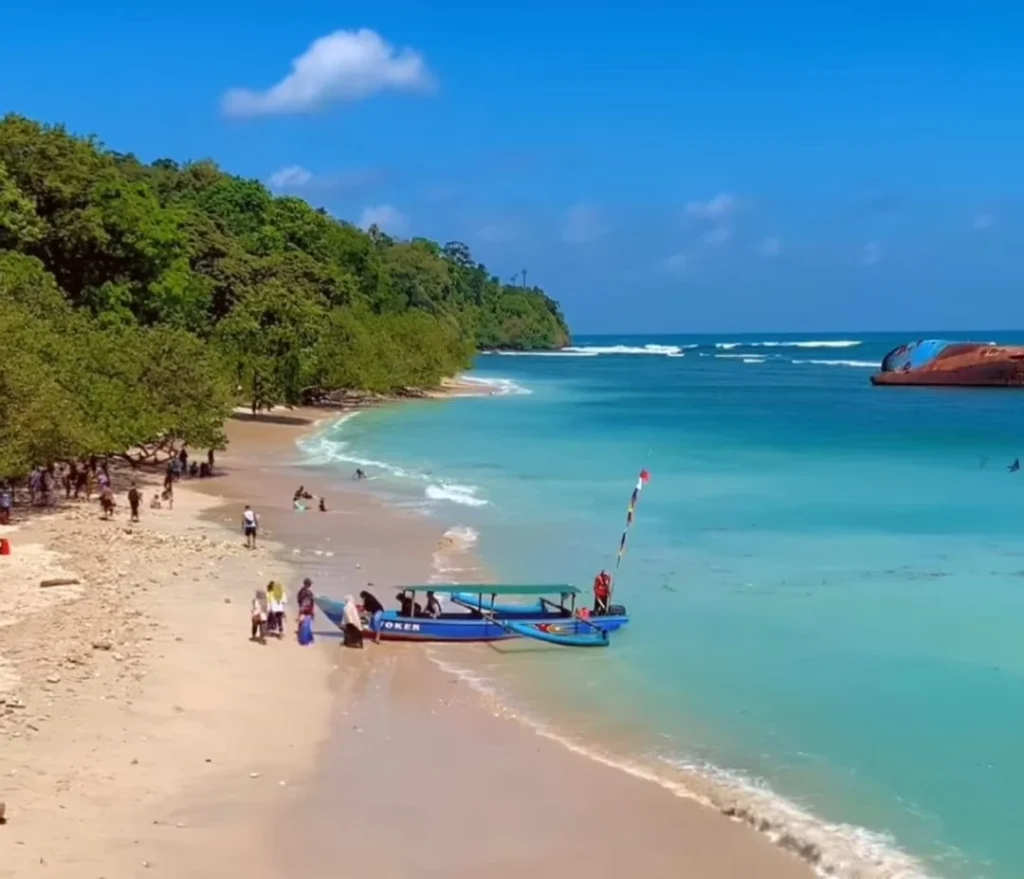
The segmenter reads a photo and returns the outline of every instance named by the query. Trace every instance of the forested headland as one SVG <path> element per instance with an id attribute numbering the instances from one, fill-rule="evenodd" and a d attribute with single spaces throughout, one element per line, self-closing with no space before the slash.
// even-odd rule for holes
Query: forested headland
<path id="1" fill-rule="evenodd" d="M 373 226 L 366 232 L 294 197 L 275 197 L 262 183 L 227 174 L 211 161 L 141 163 L 135 156 L 105 150 L 98 141 L 14 115 L 0 119 L 0 475 L 19 475 L 39 463 L 183 442 L 198 448 L 219 446 L 222 422 L 233 405 L 297 404 L 345 389 L 387 394 L 433 386 L 468 366 L 475 351 L 485 348 L 538 349 L 564 346 L 570 337 L 558 305 L 541 291 L 502 284 L 459 243 L 393 239 Z"/>

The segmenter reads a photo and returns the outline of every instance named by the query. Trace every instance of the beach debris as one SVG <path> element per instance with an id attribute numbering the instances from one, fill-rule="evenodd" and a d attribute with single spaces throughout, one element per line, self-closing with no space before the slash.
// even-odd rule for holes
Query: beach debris
<path id="1" fill-rule="evenodd" d="M 113 648 L 113 642 L 108 639 L 97 639 L 92 642 L 92 648 L 96 650 L 109 651 Z"/>
<path id="2" fill-rule="evenodd" d="M 223 601 L 224 601 L 225 604 L 231 604 L 233 600 L 229 597 L 224 597 Z"/>
<path id="3" fill-rule="evenodd" d="M 46 682 L 50 684 L 56 684 L 60 683 L 61 679 L 59 674 L 54 673 L 46 676 Z"/>
<path id="4" fill-rule="evenodd" d="M 6 803 L 0 801 L 0 825 L 6 824 Z"/>
<path id="5" fill-rule="evenodd" d="M 47 588 L 63 586 L 76 585 L 80 585 L 80 580 L 76 578 L 53 578 L 40 581 L 39 586 L 41 588 Z"/>
<path id="6" fill-rule="evenodd" d="M 260 777 L 260 773 L 256 772 L 249 772 L 249 777 L 253 779 L 257 779 Z"/>

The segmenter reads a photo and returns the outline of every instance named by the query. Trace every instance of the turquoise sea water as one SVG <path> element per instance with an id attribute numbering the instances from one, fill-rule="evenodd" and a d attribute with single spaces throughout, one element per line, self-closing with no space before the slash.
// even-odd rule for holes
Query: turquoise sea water
<path id="1" fill-rule="evenodd" d="M 494 396 L 389 407 L 347 419 L 309 446 L 317 461 L 347 473 L 360 463 L 392 500 L 480 533 L 478 551 L 504 580 L 590 582 L 597 569 L 613 565 L 630 492 L 642 467 L 650 471 L 615 590 L 633 616 L 632 628 L 598 657 L 568 650 L 543 660 L 545 672 L 591 694 L 595 708 L 649 729 L 661 759 L 716 767 L 765 787 L 821 821 L 819 837 L 840 875 L 855 875 L 853 857 L 891 876 L 1018 877 L 1024 873 L 1024 841 L 1015 824 L 1024 783 L 1024 473 L 1010 474 L 1006 466 L 1024 451 L 1024 396 L 1020 392 L 870 387 L 871 368 L 888 350 L 912 337 L 844 336 L 585 338 L 563 355 L 481 356 L 473 374 Z"/>

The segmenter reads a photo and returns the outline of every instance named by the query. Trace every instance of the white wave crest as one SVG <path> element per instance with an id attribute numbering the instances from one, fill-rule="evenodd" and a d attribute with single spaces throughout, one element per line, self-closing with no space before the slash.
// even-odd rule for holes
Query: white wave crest
<path id="1" fill-rule="evenodd" d="M 651 355 L 675 357 L 684 356 L 684 349 L 695 348 L 696 344 L 687 346 L 656 344 L 652 343 L 641 346 L 618 345 L 602 346 L 572 346 L 562 349 L 559 353 L 570 356 L 628 355 Z"/>
<path id="2" fill-rule="evenodd" d="M 821 348 L 844 349 L 858 346 L 863 343 L 859 340 L 808 340 L 804 341 L 763 341 L 741 342 L 723 342 L 715 343 L 715 347 L 721 349 L 731 349 L 739 347 L 752 348 L 787 348 L 792 347 L 810 349 Z"/>
<path id="3" fill-rule="evenodd" d="M 878 369 L 881 365 L 877 362 L 871 361 L 832 359 L 794 359 L 789 362 L 796 364 L 806 364 L 828 366 L 842 366 L 856 368 L 865 368 Z"/>
<path id="4" fill-rule="evenodd" d="M 495 396 L 520 395 L 527 395 L 532 393 L 529 389 L 522 386 L 511 379 L 495 377 L 488 378 L 470 375 L 462 375 L 457 379 L 464 384 L 477 386 Z"/>
<path id="5" fill-rule="evenodd" d="M 718 354 L 712 355 L 717 359 L 735 359 L 745 361 L 754 361 L 763 362 L 765 359 L 765 355 L 735 354 L 728 353 L 726 354 Z"/>
<path id="6" fill-rule="evenodd" d="M 426 487 L 425 494 L 428 499 L 439 501 L 443 500 L 466 506 L 475 507 L 485 506 L 490 502 L 475 495 L 478 490 L 477 486 L 465 486 L 453 483 L 432 484 Z"/>
<path id="7" fill-rule="evenodd" d="M 557 350 L 553 351 L 500 351 L 490 352 L 501 356 L 534 357 L 594 357 L 599 356 L 599 352 L 595 351 L 571 350 Z"/>

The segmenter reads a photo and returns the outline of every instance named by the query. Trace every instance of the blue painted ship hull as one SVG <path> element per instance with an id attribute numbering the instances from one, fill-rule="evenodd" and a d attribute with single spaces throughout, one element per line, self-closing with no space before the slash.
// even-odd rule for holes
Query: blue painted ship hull
<path id="1" fill-rule="evenodd" d="M 474 616 L 470 612 L 445 614 L 435 619 L 427 617 L 404 618 L 394 609 L 379 614 L 367 631 L 373 637 L 380 635 L 381 640 L 456 642 L 477 642 L 496 641 L 528 636 L 485 616 Z M 569 640 L 590 641 L 597 631 L 608 632 L 615 631 L 628 623 L 627 616 L 606 616 L 594 617 L 588 622 L 556 612 L 537 610 L 529 615 L 518 615 L 508 621 L 520 625 L 526 625 L 549 637 L 540 640 L 549 640 L 553 643 L 565 643 Z M 316 605 L 332 623 L 340 628 L 344 626 L 344 603 L 318 595 L 315 599 Z M 506 619 L 499 614 L 499 621 Z"/>

